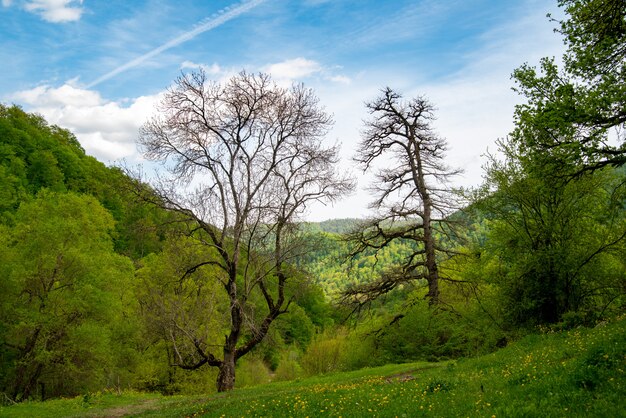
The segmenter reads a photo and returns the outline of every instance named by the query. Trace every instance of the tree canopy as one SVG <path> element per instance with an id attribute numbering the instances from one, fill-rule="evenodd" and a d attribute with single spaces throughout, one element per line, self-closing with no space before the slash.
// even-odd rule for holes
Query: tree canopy
<path id="1" fill-rule="evenodd" d="M 552 158 L 569 167 L 569 174 L 575 174 L 608 166 L 620 166 L 626 163 L 626 74 L 626 9 L 622 0 L 562 0 L 558 3 L 566 12 L 567 18 L 559 22 L 559 31 L 563 36 L 567 50 L 563 58 L 564 66 L 560 70 L 554 60 L 549 58 L 542 59 L 539 73 L 534 66 L 526 64 L 518 68 L 513 74 L 517 89 L 528 101 L 516 108 L 516 122 L 518 134 L 528 146 L 550 154 Z"/>

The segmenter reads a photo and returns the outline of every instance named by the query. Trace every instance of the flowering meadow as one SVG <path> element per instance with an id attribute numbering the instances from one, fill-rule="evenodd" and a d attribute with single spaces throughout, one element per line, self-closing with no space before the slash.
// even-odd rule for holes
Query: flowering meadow
<path id="1" fill-rule="evenodd" d="M 132 393 L 95 393 L 76 398 L 50 401 L 44 403 L 28 402 L 0 409 L 0 417 L 94 417 L 117 416 L 196 417 L 410 417 L 422 416 L 443 417 L 557 417 L 566 416 L 595 417 L 626 417 L 626 316 L 609 323 L 601 323 L 593 328 L 579 328 L 557 332 L 547 329 L 524 338 L 495 353 L 478 358 L 436 363 L 408 363 L 319 376 L 293 381 L 271 383 L 208 396 L 180 396 L 170 397 Z"/>

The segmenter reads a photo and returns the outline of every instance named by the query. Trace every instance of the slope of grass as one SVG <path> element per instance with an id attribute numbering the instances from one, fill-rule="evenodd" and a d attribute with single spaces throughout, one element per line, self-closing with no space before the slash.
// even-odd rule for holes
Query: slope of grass
<path id="1" fill-rule="evenodd" d="M 166 417 L 195 416 L 218 417 L 313 417 L 317 416 L 354 417 L 372 416 L 389 417 L 441 416 L 446 417 L 468 416 L 503 417 L 544 417 L 576 416 L 619 417 L 626 416 L 626 318 L 591 329 L 579 328 L 565 332 L 531 335 L 491 355 L 453 362 L 402 364 L 315 377 L 299 381 L 275 383 L 202 397 L 163 397 L 155 395 L 123 394 L 101 394 L 88 399 L 80 398 L 39 403 L 33 402 L 0 409 L 0 416 L 26 417 L 99 416 L 151 416 Z"/>

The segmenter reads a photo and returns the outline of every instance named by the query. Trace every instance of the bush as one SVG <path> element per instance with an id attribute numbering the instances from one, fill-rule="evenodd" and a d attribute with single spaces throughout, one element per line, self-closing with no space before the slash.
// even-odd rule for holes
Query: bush
<path id="1" fill-rule="evenodd" d="M 377 342 L 380 355 L 385 362 L 400 363 L 410 361 L 437 361 L 463 357 L 471 357 L 487 353 L 495 350 L 498 343 L 503 337 L 502 332 L 470 308 L 461 313 L 440 308 L 432 309 L 425 300 L 418 300 L 411 308 L 407 310 L 402 318 L 394 322 L 393 325 L 383 324 Z"/>
<path id="2" fill-rule="evenodd" d="M 331 332 L 325 332 L 319 335 L 314 339 L 301 359 L 301 365 L 307 375 L 314 375 L 327 373 L 337 371 L 345 370 L 346 362 L 345 352 L 348 345 L 346 330 L 338 329 Z"/>
<path id="3" fill-rule="evenodd" d="M 303 372 L 302 368 L 298 362 L 298 354 L 292 350 L 281 355 L 280 360 L 278 366 L 275 371 L 274 379 L 278 381 L 289 381 L 294 380 L 302 376 Z"/>
<path id="4" fill-rule="evenodd" d="M 254 386 L 267 383 L 271 380 L 270 375 L 270 371 L 266 364 L 261 359 L 254 357 L 247 358 L 243 357 L 238 363 L 236 370 L 236 387 L 245 387 Z"/>
<path id="5" fill-rule="evenodd" d="M 355 370 L 367 367 L 372 367 L 386 364 L 381 356 L 376 347 L 376 337 L 368 332 L 369 331 L 357 329 L 348 335 L 348 347 L 344 354 L 345 360 L 345 366 L 346 370 Z"/>

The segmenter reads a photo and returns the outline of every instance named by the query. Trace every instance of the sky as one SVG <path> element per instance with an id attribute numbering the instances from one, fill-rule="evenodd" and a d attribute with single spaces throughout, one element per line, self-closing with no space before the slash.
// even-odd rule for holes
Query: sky
<path id="1" fill-rule="evenodd" d="M 447 165 L 465 170 L 463 175 L 454 181 L 457 186 L 472 187 L 481 184 L 486 151 L 496 152 L 495 141 L 512 130 L 514 105 L 523 101 L 512 89 L 511 72 L 524 63 L 537 65 L 541 57 L 560 57 L 564 47 L 547 15 L 560 16 L 555 0 L 142 0 L 0 0 L 0 102 L 42 114 L 48 122 L 73 131 L 87 153 L 110 165 L 143 163 L 135 144 L 139 128 L 155 111 L 155 106 L 165 89 L 182 73 L 202 68 L 216 81 L 223 81 L 242 70 L 268 73 L 282 86 L 297 82 L 314 89 L 327 111 L 334 115 L 335 124 L 327 138 L 328 144 L 341 143 L 342 171 L 352 172 L 359 181 L 357 192 L 333 205 L 314 205 L 306 214 L 308 220 L 368 216 L 371 198 L 365 190 L 371 179 L 351 163 L 367 114 L 364 103 L 375 98 L 387 86 L 410 98 L 424 95 L 436 108 L 435 130 L 449 142 Z"/>

